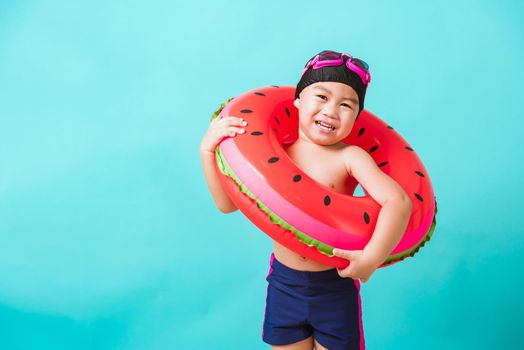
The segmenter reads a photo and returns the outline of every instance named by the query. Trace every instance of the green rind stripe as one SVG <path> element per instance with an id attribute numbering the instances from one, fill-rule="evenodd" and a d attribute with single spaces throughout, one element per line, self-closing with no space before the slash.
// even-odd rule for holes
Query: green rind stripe
<path id="1" fill-rule="evenodd" d="M 435 211 L 432 223 L 428 231 L 424 236 L 422 240 L 415 246 L 403 252 L 394 255 L 390 255 L 386 260 L 383 265 L 388 265 L 402 260 L 408 257 L 412 257 L 430 240 L 436 227 L 436 223 L 437 203 L 435 198 Z"/>
<path id="2" fill-rule="evenodd" d="M 213 113 L 210 119 L 212 121 L 216 118 L 217 118 L 220 113 L 230 101 L 234 99 L 236 97 L 231 97 L 220 105 L 218 109 Z"/>

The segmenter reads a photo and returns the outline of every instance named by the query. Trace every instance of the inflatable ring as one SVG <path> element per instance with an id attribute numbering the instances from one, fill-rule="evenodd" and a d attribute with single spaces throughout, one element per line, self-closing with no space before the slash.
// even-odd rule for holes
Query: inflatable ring
<path id="1" fill-rule="evenodd" d="M 212 118 L 231 115 L 242 117 L 248 122 L 245 133 L 223 139 L 216 148 L 216 162 L 221 174 L 220 179 L 225 190 L 236 205 L 257 227 L 281 244 L 301 255 L 323 264 L 343 268 L 348 265 L 348 261 L 333 255 L 333 248 L 353 250 L 363 249 L 372 236 L 381 206 L 364 190 L 365 196 L 357 197 L 352 195 L 358 183 L 352 177 L 351 194 L 338 193 L 312 179 L 297 167 L 286 153 L 284 146 L 295 141 L 298 135 L 298 111 L 293 104 L 295 87 L 273 86 L 249 91 L 224 103 Z M 357 145 L 368 151 L 381 170 L 395 180 L 405 191 L 412 201 L 412 212 L 405 232 L 400 242 L 380 267 L 390 265 L 416 253 L 431 237 L 436 224 L 436 201 L 428 173 L 413 149 L 393 128 L 366 110 L 362 110 L 350 134 L 343 142 Z"/>

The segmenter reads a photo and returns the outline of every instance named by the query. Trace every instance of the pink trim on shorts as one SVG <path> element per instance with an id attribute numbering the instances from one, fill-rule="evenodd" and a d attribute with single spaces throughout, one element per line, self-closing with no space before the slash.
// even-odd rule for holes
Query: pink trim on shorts
<path id="1" fill-rule="evenodd" d="M 272 267 L 274 259 L 275 259 L 274 253 L 271 254 L 270 263 L 270 270 L 267 276 L 265 277 L 267 278 L 270 276 L 273 271 Z"/>
<path id="2" fill-rule="evenodd" d="M 361 301 L 360 288 L 360 283 L 358 279 L 355 279 L 354 282 L 356 289 L 357 287 L 358 295 L 358 299 L 359 317 L 359 321 L 360 341 L 360 350 L 364 350 L 365 348 L 365 343 L 363 330 L 362 311 Z"/>
<path id="3" fill-rule="evenodd" d="M 266 317 L 267 306 L 267 302 L 268 294 L 269 282 L 268 285 L 266 289 L 266 303 L 264 311 L 264 316 L 262 328 L 262 340 L 264 336 L 264 325 Z M 275 258 L 274 255 L 274 253 L 271 254 L 270 263 L 270 270 L 267 276 L 266 275 L 266 279 L 270 276 L 273 271 L 272 265 Z"/>

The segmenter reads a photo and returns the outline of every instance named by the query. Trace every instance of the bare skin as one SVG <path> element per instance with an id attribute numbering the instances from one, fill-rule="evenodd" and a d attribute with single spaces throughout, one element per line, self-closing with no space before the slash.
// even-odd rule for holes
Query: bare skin
<path id="1" fill-rule="evenodd" d="M 299 111 L 299 138 L 285 150 L 299 168 L 316 181 L 340 193 L 348 193 L 347 183 L 352 176 L 382 207 L 371 239 L 363 250 L 348 250 L 334 249 L 333 253 L 337 256 L 347 259 L 350 263 L 348 267 L 337 271 L 340 277 L 358 279 L 365 283 L 396 246 L 404 233 L 411 213 L 411 201 L 400 185 L 380 170 L 369 154 L 358 146 L 344 144 L 340 142 L 350 134 L 358 112 L 358 96 L 352 88 L 344 84 L 333 82 L 319 82 L 310 85 L 300 92 L 300 97 L 293 102 Z M 209 188 L 217 207 L 223 212 L 231 212 L 237 209 L 221 186 L 213 163 L 215 147 L 223 137 L 245 132 L 239 118 L 229 116 L 212 123 L 201 144 L 201 155 L 204 171 Z M 285 265 L 294 269 L 304 271 L 324 271 L 334 268 L 316 262 L 301 256 L 274 241 L 274 253 L 276 258 Z M 302 341 L 284 346 L 273 346 L 272 349 L 301 349 L 326 349 L 311 337 Z"/>
<path id="2" fill-rule="evenodd" d="M 320 146 L 313 143 L 298 140 L 285 150 L 298 167 L 316 181 L 331 188 L 336 192 L 349 193 L 349 177 L 344 163 L 340 161 L 340 154 L 344 146 L 338 145 L 333 147 L 327 146 Z M 321 264 L 297 254 L 275 241 L 273 242 L 275 257 L 281 262 L 294 269 L 302 271 L 324 271 L 334 267 Z"/>
<path id="3" fill-rule="evenodd" d="M 308 337 L 308 338 L 298 342 L 289 345 L 279 346 L 272 346 L 271 350 L 309 350 L 313 349 L 318 350 L 327 350 L 327 348 L 326 348 L 320 344 L 312 337 Z"/>
<path id="4" fill-rule="evenodd" d="M 222 213 L 230 213 L 238 209 L 224 190 L 219 180 L 219 175 L 215 165 L 215 148 L 222 139 L 226 137 L 234 137 L 238 134 L 244 133 L 247 122 L 241 118 L 230 116 L 219 119 L 214 119 L 211 123 L 209 128 L 201 142 L 200 149 L 200 155 L 204 171 L 204 175 L 210 192 L 217 207 Z"/>

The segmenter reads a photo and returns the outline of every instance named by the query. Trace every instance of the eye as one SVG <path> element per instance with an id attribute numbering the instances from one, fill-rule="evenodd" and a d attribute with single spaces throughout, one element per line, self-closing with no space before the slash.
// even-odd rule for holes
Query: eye
<path id="1" fill-rule="evenodd" d="M 349 105 L 345 103 L 343 103 L 342 106 L 346 107 L 351 109 L 352 107 Z"/>
<path id="2" fill-rule="evenodd" d="M 323 95 L 315 95 L 318 97 L 324 100 L 325 99 L 327 99 L 327 97 Z"/>

